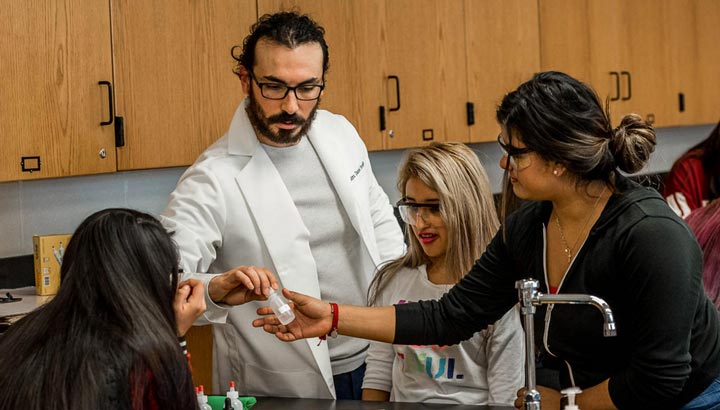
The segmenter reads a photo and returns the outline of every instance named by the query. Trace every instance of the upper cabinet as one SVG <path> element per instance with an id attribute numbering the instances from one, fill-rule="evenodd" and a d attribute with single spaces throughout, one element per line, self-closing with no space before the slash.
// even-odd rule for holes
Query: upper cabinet
<path id="1" fill-rule="evenodd" d="M 43 3 L 11 2 L 0 10 L 0 68 L 4 74 L 0 80 L 0 182 L 188 165 L 209 145 L 225 133 L 243 94 L 230 54 L 232 46 L 241 44 L 258 15 L 291 9 L 307 13 L 325 27 L 330 53 L 330 65 L 320 106 L 350 119 L 370 150 L 403 149 L 434 141 L 493 142 L 498 132 L 494 110 L 505 94 L 541 70 L 561 70 L 593 85 L 602 100 L 608 100 L 613 124 L 632 111 L 660 126 L 712 123 L 720 120 L 720 0 L 222 0 L 182 2 L 132 2 L 128 0 L 53 0 Z"/>
<path id="2" fill-rule="evenodd" d="M 0 125 L 0 181 L 55 177 L 116 171 L 113 127 L 101 124 L 111 118 L 109 87 L 112 77 L 112 66 L 109 5 L 107 1 L 93 0 L 58 0 L 49 2 L 6 2 L 0 10 L 0 32 L 3 40 L 0 44 Z"/>
<path id="3" fill-rule="evenodd" d="M 456 141 L 469 142 L 494 140 L 498 130 L 494 117 L 495 107 L 504 94 L 528 78 L 539 69 L 539 53 L 537 0 L 489 0 L 480 2 L 471 0 L 375 0 L 360 2 L 346 2 L 334 0 L 259 0 L 258 15 L 284 10 L 296 9 L 308 14 L 324 26 L 330 50 L 330 70 L 327 76 L 327 85 L 321 105 L 326 109 L 345 115 L 354 124 L 370 150 L 397 149 L 422 145 L 431 141 Z"/>
<path id="4" fill-rule="evenodd" d="M 0 181 L 69 176 L 190 164 L 201 151 L 225 132 L 235 109 L 243 97 L 239 81 L 232 71 L 231 46 L 241 43 L 256 18 L 255 0 L 222 0 L 177 3 L 83 0 L 55 0 L 42 4 L 12 2 L 0 10 L 0 31 L 5 41 L 0 46 L 0 67 L 4 74 L 0 81 L 0 130 L 3 148 L 0 152 Z"/>
<path id="5" fill-rule="evenodd" d="M 470 128 L 470 142 L 495 141 L 499 132 L 495 114 L 497 106 L 505 95 L 516 88 L 540 69 L 540 48 L 537 0 L 466 0 L 464 10 L 466 33 L 466 49 L 468 72 L 468 100 L 474 108 L 474 123 Z"/>
<path id="6" fill-rule="evenodd" d="M 563 71 L 591 84 L 602 100 L 609 102 L 611 118 L 615 126 L 626 113 L 636 113 L 657 126 L 683 125 L 717 121 L 705 112 L 709 104 L 719 102 L 716 91 L 718 82 L 718 62 L 708 61 L 707 55 L 719 55 L 713 46 L 699 47 L 702 41 L 712 38 L 710 25 L 717 27 L 717 20 L 712 24 L 702 13 L 710 14 L 720 6 L 720 2 L 713 0 L 585 0 L 539 0 L 540 9 L 541 69 Z M 698 81 L 700 73 L 706 73 L 707 83 Z"/>
<path id="7" fill-rule="evenodd" d="M 208 146 L 226 132 L 233 114 L 243 97 L 240 81 L 233 72 L 234 62 L 230 57 L 231 48 L 242 43 L 256 17 L 255 0 L 222 0 L 181 2 L 112 0 L 112 24 L 115 79 L 116 113 L 124 127 L 124 146 L 118 148 L 118 170 L 126 170 L 189 165 Z"/>

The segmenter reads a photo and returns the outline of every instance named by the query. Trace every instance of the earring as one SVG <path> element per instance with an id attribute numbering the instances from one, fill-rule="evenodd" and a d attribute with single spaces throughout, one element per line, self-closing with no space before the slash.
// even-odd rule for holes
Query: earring
<path id="1" fill-rule="evenodd" d="M 554 169 L 553 171 L 553 175 L 558 176 L 559 174 L 559 173 L 558 169 Z"/>

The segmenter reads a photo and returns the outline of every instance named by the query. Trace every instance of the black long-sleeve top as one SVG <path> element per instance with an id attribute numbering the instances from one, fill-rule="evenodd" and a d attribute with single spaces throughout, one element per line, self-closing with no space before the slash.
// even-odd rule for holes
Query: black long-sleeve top
<path id="1" fill-rule="evenodd" d="M 621 177 L 617 179 L 619 192 L 613 194 L 561 283 L 558 292 L 590 294 L 604 299 L 612 307 L 617 329 L 617 337 L 603 337 L 603 316 L 596 307 L 581 305 L 540 306 L 535 315 L 536 345 L 563 365 L 559 366 L 563 387 L 572 385 L 588 388 L 608 379 L 611 399 L 618 408 L 678 408 L 702 392 L 720 372 L 720 316 L 704 293 L 702 283 L 702 252 L 687 225 L 673 213 L 657 192 Z M 455 344 L 497 320 L 519 300 L 514 281 L 530 277 L 538 279 L 543 293 L 548 293 L 545 269 L 545 231 L 552 209 L 550 202 L 531 202 L 506 219 L 505 238 L 501 229 L 471 271 L 442 300 L 396 305 L 396 344 Z"/>

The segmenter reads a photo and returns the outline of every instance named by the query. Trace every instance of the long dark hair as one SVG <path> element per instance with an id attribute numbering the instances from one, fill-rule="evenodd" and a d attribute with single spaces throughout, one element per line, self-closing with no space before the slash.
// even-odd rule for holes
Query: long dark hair
<path id="1" fill-rule="evenodd" d="M 709 199 L 712 200 L 720 197 L 720 121 L 707 138 L 689 150 L 690 151 L 698 150 L 701 159 L 703 170 L 707 176 L 709 185 L 708 189 Z"/>
<path id="2" fill-rule="evenodd" d="M 504 97 L 496 113 L 497 121 L 506 127 L 510 141 L 519 137 L 526 146 L 542 158 L 562 164 L 576 179 L 580 185 L 599 180 L 615 191 L 616 168 L 628 173 L 636 173 L 647 163 L 656 143 L 655 130 L 637 114 L 627 114 L 618 127 L 613 128 L 609 116 L 592 88 L 564 73 L 549 71 L 535 74 L 532 78 Z M 504 180 L 502 213 L 501 222 L 505 219 L 509 207 L 515 200 L 506 170 Z"/>
<path id="3" fill-rule="evenodd" d="M 62 282 L 57 295 L 49 302 L 10 327 L 0 340 L 0 408 L 9 409 L 143 409 L 156 405 L 160 408 L 195 409 L 197 404 L 187 363 L 177 342 L 173 301 L 178 279 L 178 254 L 172 239 L 155 218 L 147 214 L 127 209 L 107 209 L 91 215 L 77 228 L 68 245 L 61 268 Z"/>

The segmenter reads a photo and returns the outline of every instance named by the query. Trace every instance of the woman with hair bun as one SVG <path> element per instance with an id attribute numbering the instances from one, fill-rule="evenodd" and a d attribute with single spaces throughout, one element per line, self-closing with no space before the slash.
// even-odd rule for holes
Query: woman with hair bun
<path id="1" fill-rule="evenodd" d="M 655 147 L 655 131 L 637 115 L 626 115 L 614 129 L 593 89 L 562 72 L 542 72 L 505 96 L 496 113 L 502 131 L 497 140 L 504 152 L 500 165 L 505 171 L 503 226 L 469 272 L 442 299 L 384 307 L 338 306 L 336 333 L 399 344 L 454 344 L 497 320 L 518 301 L 515 281 L 530 277 L 539 280 L 541 293 L 583 293 L 603 298 L 613 310 L 618 336 L 603 338 L 603 318 L 593 306 L 572 305 L 539 306 L 535 315 L 536 344 L 544 366 L 559 371 L 559 385 L 554 389 L 540 387 L 543 408 L 558 409 L 561 396 L 557 389 L 575 386 L 583 390 L 576 401 L 583 410 L 621 408 L 715 409 L 720 403 L 720 317 L 702 288 L 702 253 L 691 231 L 654 189 L 642 187 L 622 175 L 642 169 Z M 333 327 L 333 312 L 327 303 L 285 290 L 285 295 L 294 302 L 296 321 L 282 327 L 273 315 L 253 322 L 285 341 L 328 334 Z M 525 203 L 509 216 L 508 205 L 515 196 Z M 269 309 L 259 309 L 260 314 L 270 314 Z"/>

